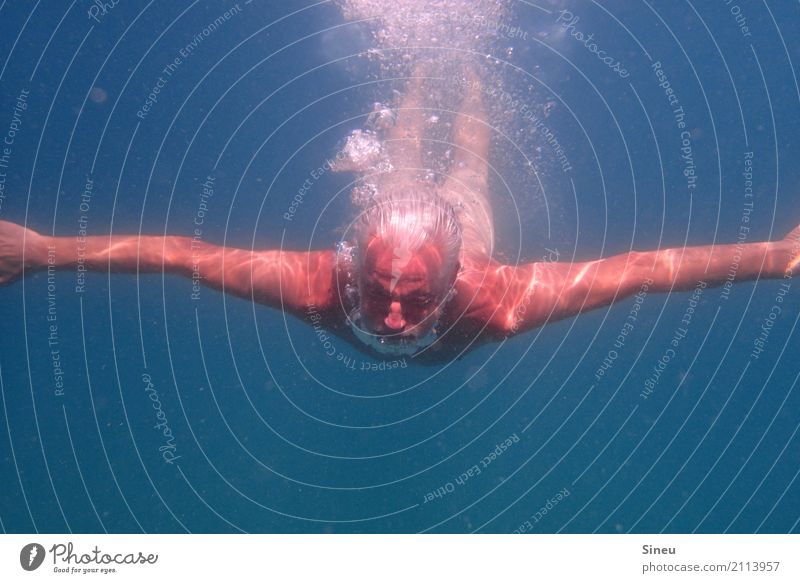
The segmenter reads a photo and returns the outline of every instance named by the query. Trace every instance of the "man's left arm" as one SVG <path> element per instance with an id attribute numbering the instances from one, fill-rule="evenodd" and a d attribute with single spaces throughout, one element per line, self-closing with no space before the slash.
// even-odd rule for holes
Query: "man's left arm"
<path id="1" fill-rule="evenodd" d="M 698 286 L 712 287 L 761 278 L 782 278 L 800 274 L 800 226 L 780 241 L 696 246 L 641 252 L 634 251 L 590 262 L 541 262 L 517 266 L 501 266 L 497 271 L 500 283 L 495 282 L 493 293 L 502 295 L 503 299 L 497 303 L 497 312 L 492 319 L 493 327 L 506 334 L 514 333 L 537 327 L 547 322 L 569 317 L 610 304 L 641 291 L 662 292 L 690 290 Z"/>

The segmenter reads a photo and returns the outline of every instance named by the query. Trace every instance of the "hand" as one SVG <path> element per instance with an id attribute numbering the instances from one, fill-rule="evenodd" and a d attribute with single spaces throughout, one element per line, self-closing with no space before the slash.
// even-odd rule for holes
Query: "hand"
<path id="1" fill-rule="evenodd" d="M 786 263 L 785 272 L 794 275 L 800 275 L 800 226 L 798 226 L 779 242 L 783 253 L 785 253 Z"/>
<path id="2" fill-rule="evenodd" d="M 0 285 L 5 285 L 19 278 L 23 272 L 23 250 L 24 252 L 24 267 L 28 269 L 44 266 L 47 260 L 47 238 L 32 230 L 8 221 L 0 221 Z"/>

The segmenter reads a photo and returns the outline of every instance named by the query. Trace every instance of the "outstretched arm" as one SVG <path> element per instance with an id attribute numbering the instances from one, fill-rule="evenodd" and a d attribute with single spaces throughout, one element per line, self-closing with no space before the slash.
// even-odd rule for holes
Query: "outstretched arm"
<path id="1" fill-rule="evenodd" d="M 332 251 L 299 252 L 281 251 L 255 251 L 217 246 L 183 236 L 92 236 L 79 241 L 74 237 L 47 237 L 13 223 L 0 220 L 0 284 L 9 283 L 27 272 L 46 269 L 50 266 L 57 269 L 80 269 L 126 273 L 163 273 L 183 275 L 209 287 L 274 307 L 298 313 L 311 304 L 323 309 L 332 303 L 334 255 Z"/>
<path id="2" fill-rule="evenodd" d="M 589 262 L 541 262 L 515 266 L 494 266 L 487 279 L 493 295 L 497 298 L 494 314 L 487 319 L 494 332 L 509 334 L 537 327 L 549 321 L 565 318 L 612 303 L 643 290 L 649 292 L 663 292 L 688 290 L 704 284 L 709 287 L 731 285 L 735 282 L 764 278 L 791 277 L 800 273 L 800 226 L 781 241 L 685 247 L 646 252 L 631 252 Z"/>

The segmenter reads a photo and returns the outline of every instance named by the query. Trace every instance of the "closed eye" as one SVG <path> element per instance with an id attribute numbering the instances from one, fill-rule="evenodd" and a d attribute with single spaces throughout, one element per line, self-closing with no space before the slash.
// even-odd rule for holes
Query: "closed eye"
<path id="1" fill-rule="evenodd" d="M 421 294 L 410 297 L 409 300 L 412 303 L 420 306 L 424 306 L 428 305 L 433 302 L 435 298 L 433 294 Z"/>

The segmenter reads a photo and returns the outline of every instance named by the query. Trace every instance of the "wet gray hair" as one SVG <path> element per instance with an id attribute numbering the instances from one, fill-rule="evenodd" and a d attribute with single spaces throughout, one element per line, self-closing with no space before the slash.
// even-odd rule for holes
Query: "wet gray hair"
<path id="1" fill-rule="evenodd" d="M 427 244 L 433 244 L 440 248 L 443 254 L 443 265 L 440 283 L 452 283 L 457 273 L 462 240 L 460 223 L 452 206 L 431 190 L 409 190 L 405 192 L 398 191 L 374 200 L 372 205 L 365 210 L 355 225 L 360 267 L 364 267 L 364 252 L 372 238 L 377 236 L 388 245 L 404 247 L 414 253 Z"/>

